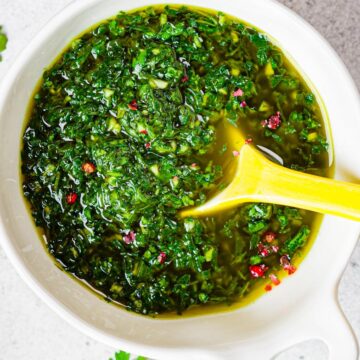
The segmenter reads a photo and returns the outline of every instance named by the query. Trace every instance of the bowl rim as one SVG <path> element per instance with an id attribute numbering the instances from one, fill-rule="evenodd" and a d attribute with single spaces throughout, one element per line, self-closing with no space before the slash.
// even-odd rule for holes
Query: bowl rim
<path id="1" fill-rule="evenodd" d="M 112 346 L 118 346 L 119 339 L 104 332 L 84 321 L 78 316 L 70 311 L 66 306 L 61 303 L 49 292 L 41 284 L 28 270 L 25 266 L 21 258 L 12 244 L 8 234 L 4 220 L 0 216 L 0 243 L 11 262 L 25 282 L 58 314 L 78 329 L 90 336 L 102 342 Z M 40 44 L 45 42 L 51 29 L 59 28 L 66 19 L 80 12 L 84 9 L 101 2 L 101 0 L 76 0 L 65 7 L 49 21 L 20 54 L 0 84 L 0 93 L 4 94 L 10 91 L 18 73 L 32 54 L 32 48 L 33 44 Z M 327 53 L 331 54 L 338 70 L 344 78 L 348 84 L 349 91 L 356 95 L 358 104 L 360 104 L 360 97 L 356 86 L 347 69 L 338 55 L 329 44 L 315 29 L 299 16 L 283 5 L 273 0 L 258 0 L 264 3 L 270 3 L 302 26 L 307 32 L 311 34 Z M 145 354 L 154 353 L 155 349 L 151 346 L 144 345 L 138 342 L 130 342 L 123 340 L 122 342 L 126 348 L 136 352 L 140 351 Z M 360 231 L 360 223 L 354 229 L 356 236 L 349 246 L 350 251 L 355 246 L 355 242 Z M 176 3 L 180 4 L 186 2 L 178 1 L 170 2 L 159 0 L 153 0 L 154 4 Z M 170 355 L 174 349 L 164 349 L 164 351 L 157 352 L 159 356 Z M 5 95 L 0 98 L 0 114 L 4 104 Z M 338 271 L 337 281 L 339 279 L 345 264 Z M 183 348 L 182 355 L 185 355 L 187 350 Z M 191 356 L 194 355 L 195 349 L 191 349 Z"/>

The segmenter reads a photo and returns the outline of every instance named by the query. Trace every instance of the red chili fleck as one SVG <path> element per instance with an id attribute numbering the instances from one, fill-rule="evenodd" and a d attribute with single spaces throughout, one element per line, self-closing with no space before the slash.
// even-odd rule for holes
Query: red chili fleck
<path id="1" fill-rule="evenodd" d="M 191 166 L 192 168 L 196 168 L 197 167 L 197 163 L 192 163 Z"/>
<path id="2" fill-rule="evenodd" d="M 149 149 L 151 147 L 151 143 L 146 143 L 145 146 L 146 149 Z"/>
<path id="3" fill-rule="evenodd" d="M 234 157 L 236 157 L 240 155 L 240 152 L 235 150 L 232 152 Z"/>
<path id="4" fill-rule="evenodd" d="M 266 122 L 265 127 L 266 125 L 269 129 L 276 130 L 281 124 L 281 116 L 280 112 L 278 112 L 274 115 L 270 116 L 268 120 L 266 120 Z"/>
<path id="5" fill-rule="evenodd" d="M 266 271 L 267 271 L 268 267 L 267 267 L 263 264 L 259 265 L 253 265 L 249 266 L 249 269 L 251 274 L 253 278 L 257 278 L 262 277 L 264 276 Z"/>
<path id="6" fill-rule="evenodd" d="M 139 131 L 141 134 L 147 135 L 148 133 L 149 132 L 145 129 L 143 129 Z"/>
<path id="7" fill-rule="evenodd" d="M 267 125 L 267 120 L 262 120 L 261 122 L 261 126 L 264 127 L 268 126 Z"/>
<path id="8" fill-rule="evenodd" d="M 134 241 L 136 237 L 136 233 L 134 231 L 130 231 L 128 234 L 123 237 L 123 239 L 126 244 L 130 244 Z"/>
<path id="9" fill-rule="evenodd" d="M 265 248 L 263 248 L 260 252 L 260 254 L 264 257 L 268 256 L 269 254 L 269 250 Z"/>
<path id="10" fill-rule="evenodd" d="M 290 259 L 289 259 L 288 255 L 282 255 L 280 259 L 280 263 L 284 270 L 288 272 L 288 275 L 291 275 L 296 272 L 297 268 L 290 263 Z"/>
<path id="11" fill-rule="evenodd" d="M 82 164 L 82 169 L 85 173 L 90 174 L 95 172 L 96 171 L 96 167 L 93 163 L 89 162 L 85 162 L 87 163 Z"/>
<path id="12" fill-rule="evenodd" d="M 272 245 L 274 246 L 271 247 L 274 253 L 277 253 L 279 250 L 279 246 Z"/>
<path id="13" fill-rule="evenodd" d="M 267 284 L 264 289 L 266 289 L 264 290 L 268 292 L 272 290 L 272 286 L 269 284 Z"/>
<path id="14" fill-rule="evenodd" d="M 242 89 L 238 88 L 240 89 L 237 89 L 237 90 L 233 92 L 233 96 L 235 97 L 239 97 L 243 96 L 244 93 Z"/>
<path id="15" fill-rule="evenodd" d="M 270 274 L 269 277 L 272 283 L 276 286 L 278 286 L 281 282 L 275 274 Z"/>
<path id="16" fill-rule="evenodd" d="M 269 243 L 273 242 L 276 238 L 276 234 L 273 232 L 269 231 L 265 233 L 263 237 L 263 240 Z"/>
<path id="17" fill-rule="evenodd" d="M 267 248 L 262 244 L 260 243 L 258 246 L 258 251 L 261 256 L 264 257 L 268 256 L 270 253 L 268 249 L 269 248 Z"/>
<path id="18" fill-rule="evenodd" d="M 77 199 L 78 195 L 75 193 L 68 193 L 70 194 L 66 195 L 66 200 L 69 205 L 71 205 L 75 203 Z"/>
<path id="19" fill-rule="evenodd" d="M 242 101 L 240 104 L 240 107 L 243 108 L 247 106 L 247 105 L 246 101 Z"/>
<path id="20" fill-rule="evenodd" d="M 157 256 L 159 257 L 157 258 L 159 263 L 161 264 L 165 262 L 166 258 L 166 253 L 162 252 L 159 252 L 161 253 Z"/>
<path id="21" fill-rule="evenodd" d="M 284 269 L 285 270 L 288 272 L 288 275 L 291 275 L 296 272 L 297 268 L 295 266 L 291 265 L 287 266 L 285 266 Z"/>
<path id="22" fill-rule="evenodd" d="M 136 100 L 134 98 L 128 105 L 129 109 L 134 110 L 138 110 L 138 105 Z"/>
<path id="23" fill-rule="evenodd" d="M 248 138 L 245 140 L 245 144 L 247 145 L 252 143 L 253 141 L 253 139 L 252 138 Z"/>
<path id="24" fill-rule="evenodd" d="M 181 78 L 181 82 L 185 83 L 186 82 L 190 79 L 189 78 L 187 75 L 185 75 Z"/>

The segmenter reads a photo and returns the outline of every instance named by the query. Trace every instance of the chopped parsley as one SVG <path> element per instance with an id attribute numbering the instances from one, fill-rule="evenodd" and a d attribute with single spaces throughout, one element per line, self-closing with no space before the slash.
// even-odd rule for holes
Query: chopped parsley
<path id="1" fill-rule="evenodd" d="M 179 7 L 149 7 L 130 13 L 121 12 L 114 18 L 103 22 L 74 40 L 53 65 L 45 71 L 40 87 L 36 91 L 23 139 L 22 159 L 23 191 L 31 206 L 32 216 L 45 235 L 48 249 L 66 271 L 85 281 L 104 295 L 107 300 L 116 302 L 137 313 L 154 314 L 173 311 L 180 313 L 194 305 L 225 303 L 229 304 L 250 293 L 252 289 L 266 279 L 276 285 L 280 282 L 274 273 L 282 268 L 292 274 L 296 269 L 291 263 L 307 242 L 314 220 L 313 213 L 269 204 L 248 204 L 213 217 L 179 219 L 179 209 L 204 203 L 223 178 L 222 156 L 237 156 L 239 152 L 224 145 L 217 149 L 217 125 L 222 121 L 228 121 L 242 129 L 249 142 L 265 146 L 281 156 L 286 166 L 322 175 L 327 175 L 327 145 L 320 111 L 315 98 L 296 70 L 288 62 L 281 51 L 257 30 L 225 15 Z M 126 359 L 125 355 L 118 355 L 117 360 Z"/>

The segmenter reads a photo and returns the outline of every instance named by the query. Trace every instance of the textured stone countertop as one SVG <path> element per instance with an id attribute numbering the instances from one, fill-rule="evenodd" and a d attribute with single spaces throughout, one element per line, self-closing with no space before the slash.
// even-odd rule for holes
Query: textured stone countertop
<path id="1" fill-rule="evenodd" d="M 19 277 L 0 247 L 0 360 L 105 360 L 113 354 L 113 349 L 89 338 L 73 328 L 48 308 L 27 286 Z M 359 89 L 360 87 L 360 0 L 280 0 L 286 5 L 294 10 L 307 20 L 328 39 L 347 65 Z M 4 25 L 9 38 L 8 48 L 4 55 L 4 60 L 0 65 L 0 81 L 19 52 L 33 37 L 50 18 L 72 0 L 0 0 L 0 24 Z M 343 308 L 360 340 L 360 246 L 358 245 L 351 259 L 341 282 L 339 296 Z M 278 356 L 278 360 L 293 360 L 297 359 L 318 360 L 327 358 L 327 348 L 323 343 L 313 340 L 293 348 Z"/>

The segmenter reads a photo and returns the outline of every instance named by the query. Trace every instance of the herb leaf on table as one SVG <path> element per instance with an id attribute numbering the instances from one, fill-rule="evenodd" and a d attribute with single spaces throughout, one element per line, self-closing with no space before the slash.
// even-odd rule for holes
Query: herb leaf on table
<path id="1" fill-rule="evenodd" d="M 0 62 L 2 59 L 1 53 L 6 49 L 6 47 L 8 40 L 7 35 L 3 32 L 3 28 L 4 27 L 0 26 Z"/>
<path id="2" fill-rule="evenodd" d="M 115 353 L 115 359 L 111 358 L 108 360 L 130 360 L 131 358 L 131 354 L 123 351 L 118 351 L 120 352 Z M 135 360 L 148 360 L 144 357 L 140 356 L 137 357 L 132 359 Z"/>

